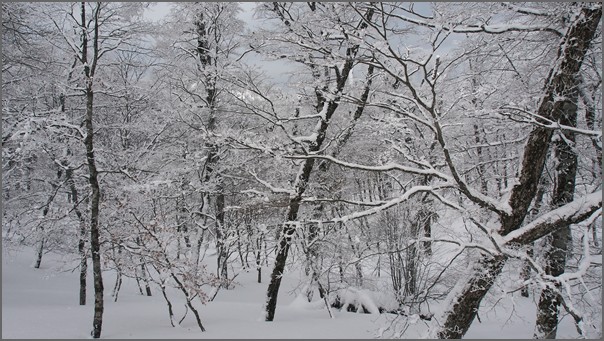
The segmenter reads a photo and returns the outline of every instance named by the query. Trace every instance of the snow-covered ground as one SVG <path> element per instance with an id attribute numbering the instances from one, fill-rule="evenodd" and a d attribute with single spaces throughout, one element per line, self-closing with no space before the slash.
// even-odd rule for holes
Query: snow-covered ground
<path id="1" fill-rule="evenodd" d="M 104 275 L 105 294 L 106 298 L 102 338 L 183 338 L 373 338 L 377 329 L 376 316 L 335 311 L 335 318 L 330 320 L 326 310 L 309 309 L 294 301 L 295 296 L 291 291 L 299 285 L 295 279 L 284 278 L 280 293 L 275 322 L 268 323 L 261 320 L 262 304 L 267 287 L 267 283 L 257 284 L 255 271 L 240 274 L 236 280 L 239 284 L 235 289 L 220 291 L 215 300 L 200 308 L 200 313 L 206 332 L 200 332 L 190 311 L 180 327 L 174 328 L 170 325 L 166 303 L 157 288 L 152 297 L 141 296 L 134 280 L 125 279 L 117 302 L 113 302 L 111 293 L 115 278 L 113 272 L 107 271 Z M 40 269 L 30 267 L 34 252 L 30 249 L 2 254 L 2 338 L 89 338 L 92 322 L 93 291 L 91 277 L 88 282 L 88 306 L 78 306 L 78 271 L 57 273 L 56 267 L 62 266 L 61 256 L 46 254 Z M 175 292 L 171 297 L 177 321 L 184 315 L 184 300 Z M 264 269 L 265 276 L 269 269 Z"/>
<path id="2" fill-rule="evenodd" d="M 275 322 L 262 322 L 262 304 L 267 286 L 266 282 L 257 284 L 255 271 L 241 273 L 236 280 L 238 284 L 235 289 L 221 291 L 213 302 L 201 307 L 200 313 L 206 332 L 200 332 L 190 311 L 181 326 L 175 328 L 170 325 L 165 301 L 156 289 L 152 297 L 141 296 L 134 280 L 125 278 L 118 301 L 114 303 L 111 293 L 116 275 L 109 270 L 104 273 L 105 293 L 105 309 L 102 338 L 178 339 L 197 338 L 260 338 L 264 339 L 281 338 L 318 338 L 367 339 L 375 338 L 393 315 L 360 314 L 334 310 L 334 319 L 330 319 L 326 310 L 319 304 L 309 304 L 295 297 L 299 283 L 293 271 L 284 277 L 280 293 Z M 88 306 L 78 306 L 78 268 L 68 269 L 60 255 L 46 254 L 40 269 L 31 268 L 34 250 L 27 248 L 22 250 L 4 250 L 2 260 L 2 338 L 37 338 L 78 339 L 89 338 L 93 311 L 92 280 L 88 281 Z M 466 336 L 468 338 L 530 338 L 533 332 L 535 309 L 531 300 L 515 296 L 514 310 L 509 299 L 498 302 L 498 309 L 480 312 L 481 322 L 476 321 Z M 419 321 L 406 328 L 403 338 L 418 338 L 426 332 L 425 322 Z M 184 301 L 175 291 L 171 296 L 177 321 L 184 315 Z M 575 337 L 574 327 L 568 318 L 563 321 L 558 337 Z M 264 268 L 265 280 L 269 270 Z"/>

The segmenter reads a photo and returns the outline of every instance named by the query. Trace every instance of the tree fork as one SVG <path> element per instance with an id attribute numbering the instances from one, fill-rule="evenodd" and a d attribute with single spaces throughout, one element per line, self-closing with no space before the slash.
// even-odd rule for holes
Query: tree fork
<path id="1" fill-rule="evenodd" d="M 556 100 L 559 95 L 565 95 L 574 84 L 574 79 L 578 73 L 588 48 L 596 32 L 602 13 L 601 5 L 591 5 L 583 7 L 579 16 L 571 25 L 561 42 L 556 61 L 545 84 L 543 96 L 537 112 L 538 116 L 558 121 L 563 113 L 563 108 L 567 101 Z M 512 214 L 501 217 L 501 234 L 505 236 L 520 227 L 527 213 L 530 204 L 535 194 L 544 166 L 546 153 L 551 143 L 552 130 L 536 126 L 531 133 L 524 149 L 521 172 L 518 183 L 512 188 L 509 203 L 513 210 Z M 478 310 L 482 299 L 486 294 L 503 267 L 506 259 L 492 258 L 481 261 L 483 268 L 475 268 L 469 279 L 464 281 L 460 291 L 453 291 L 455 303 L 452 303 L 452 309 L 444 316 L 445 320 L 437 334 L 438 338 L 462 338 L 469 328 Z"/>

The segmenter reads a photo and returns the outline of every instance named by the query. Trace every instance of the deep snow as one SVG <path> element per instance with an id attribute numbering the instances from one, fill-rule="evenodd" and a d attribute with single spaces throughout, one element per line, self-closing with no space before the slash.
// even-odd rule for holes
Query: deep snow
<path id="1" fill-rule="evenodd" d="M 261 320 L 263 304 L 269 269 L 263 268 L 264 283 L 256 283 L 256 271 L 243 272 L 235 279 L 238 283 L 235 289 L 220 291 L 216 299 L 199 309 L 206 333 L 200 332 L 190 311 L 182 325 L 174 328 L 170 325 L 166 305 L 159 291 L 155 287 L 152 297 L 141 296 L 134 280 L 125 278 L 118 301 L 114 303 L 111 294 L 116 275 L 111 271 L 104 272 L 105 295 L 105 309 L 102 338 L 178 339 L 199 338 L 238 338 L 242 339 L 259 338 L 314 338 L 373 339 L 394 315 L 383 315 L 352 313 L 332 309 L 335 319 L 330 319 L 326 309 L 319 303 L 309 304 L 295 296 L 301 287 L 295 271 L 288 272 L 282 283 L 275 321 L 265 322 Z M 88 306 L 78 306 L 78 272 L 76 267 L 67 270 L 67 259 L 55 254 L 46 254 L 40 269 L 31 268 L 34 252 L 30 247 L 19 250 L 3 250 L 2 265 L 2 338 L 33 338 L 81 339 L 90 338 L 93 308 L 92 283 L 90 276 L 88 282 Z M 465 337 L 470 338 L 530 338 L 533 332 L 535 309 L 532 300 L 514 296 L 515 308 L 511 309 L 511 300 L 505 299 L 499 302 L 497 309 L 480 311 L 481 322 L 475 322 Z M 407 328 L 403 338 L 417 338 L 425 334 L 427 330 L 424 321 L 418 321 Z M 173 290 L 171 297 L 177 322 L 184 314 L 184 300 Z M 566 317 L 559 332 L 559 337 L 576 337 L 571 320 Z"/>

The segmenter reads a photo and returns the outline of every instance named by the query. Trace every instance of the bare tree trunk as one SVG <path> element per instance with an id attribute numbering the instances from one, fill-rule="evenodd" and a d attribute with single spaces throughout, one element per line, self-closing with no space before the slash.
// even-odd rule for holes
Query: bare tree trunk
<path id="1" fill-rule="evenodd" d="M 262 278 L 261 255 L 262 248 L 264 236 L 264 233 L 260 233 L 260 234 L 256 239 L 256 243 L 255 258 L 257 273 L 257 283 L 261 283 Z"/>
<path id="2" fill-rule="evenodd" d="M 521 271 L 521 278 L 525 281 L 529 280 L 530 278 L 531 271 L 531 267 L 528 261 L 524 261 L 523 267 Z M 529 286 L 530 285 L 526 284 L 522 287 L 521 292 L 521 296 L 525 297 L 529 297 Z M 527 251 L 527 256 L 532 258 L 534 253 L 534 246 L 532 243 L 530 246 L 529 244 L 529 248 Z"/>
<path id="3" fill-rule="evenodd" d="M 533 204 L 533 206 L 529 213 L 533 217 L 538 217 L 542 204 L 546 188 L 549 182 L 548 178 L 542 175 L 540 182 Z M 528 261 L 525 261 L 522 268 L 521 275 L 522 279 L 526 281 L 530 278 L 531 270 L 532 269 Z M 521 290 L 521 296 L 525 297 L 529 297 L 529 288 L 526 284 Z M 528 246 L 527 254 L 529 257 L 533 257 L 534 249 L 534 243 Z"/>
<path id="4" fill-rule="evenodd" d="M 557 179 L 552 197 L 552 207 L 559 207 L 572 201 L 574 196 L 578 157 L 574 149 L 575 133 L 568 131 L 559 133 L 565 137 L 557 139 L 554 143 L 554 157 L 557 162 L 556 169 Z M 556 291 L 546 286 L 541 295 L 538 306 L 535 338 L 556 339 L 558 320 L 558 313 L 561 299 Z M 547 275 L 560 276 L 565 270 L 567 251 L 572 242 L 571 226 L 567 226 L 554 232 L 548 240 L 548 250 L 546 255 L 547 263 L 545 269 Z M 577 127 L 577 105 L 578 95 L 577 84 L 567 92 L 569 101 L 562 109 L 564 112 L 559 122 L 565 126 Z"/>
<path id="5" fill-rule="evenodd" d="M 237 250 L 240 262 L 243 269 L 247 269 L 249 268 L 249 264 L 247 259 L 248 255 L 248 251 L 247 249 L 244 253 L 242 242 L 241 243 L 242 239 L 241 229 L 239 228 L 235 228 L 235 232 L 237 237 L 236 245 L 237 243 Z M 249 233 L 249 226 L 247 222 L 243 223 L 246 228 L 245 230 Z M 233 220 L 237 220 L 239 218 L 234 218 Z M 249 236 L 247 239 L 249 243 Z"/>
<path id="6" fill-rule="evenodd" d="M 309 246 L 305 251 L 307 258 L 307 264 L 306 275 L 311 277 L 311 283 L 308 287 L 307 297 L 309 302 L 312 300 L 312 292 L 314 289 L 314 285 L 319 279 L 319 272 L 318 263 L 320 256 L 318 250 L 319 246 L 318 239 L 319 225 L 312 224 L 309 228 L 309 233 L 307 237 L 307 242 Z M 357 107 L 352 118 L 352 122 L 346 129 L 342 136 L 337 142 L 335 147 L 331 154 L 332 157 L 337 157 L 352 135 L 355 127 L 363 113 L 367 102 L 372 82 L 372 78 L 374 71 L 374 66 L 371 64 L 368 68 L 365 87 L 360 99 L 360 103 Z M 331 164 L 326 161 L 320 161 L 318 167 L 317 182 L 325 181 Z M 314 207 L 313 214 L 316 220 L 321 220 L 324 209 L 324 205 L 321 203 Z M 357 272 L 357 279 L 362 285 L 362 271 L 360 263 L 358 261 L 355 265 Z M 320 296 L 323 300 L 325 294 L 319 285 Z M 338 190 L 332 187 L 329 192 L 335 193 Z M 322 102 L 322 96 L 318 94 L 318 102 Z M 350 234 L 348 234 L 348 238 L 352 242 Z M 297 108 L 297 113 L 299 112 L 299 108 Z M 323 194 L 328 191 L 322 191 Z"/>
<path id="7" fill-rule="evenodd" d="M 79 222 L 78 251 L 80 258 L 79 288 L 79 305 L 86 305 L 86 294 L 87 272 L 87 266 L 88 268 L 87 260 L 88 258 L 86 250 L 86 242 L 87 238 L 86 223 L 82 214 L 78 207 L 79 203 L 78 194 L 73 177 L 73 171 L 70 167 L 66 172 L 66 176 L 69 183 L 71 194 L 71 198 L 74 208 L 75 213 L 78 218 Z"/>
<path id="8" fill-rule="evenodd" d="M 206 331 L 202 323 L 198 312 L 192 304 L 192 301 L 193 297 L 191 297 L 188 290 L 185 285 L 181 282 L 175 274 L 171 272 L 171 276 L 185 296 L 186 300 L 186 306 L 191 309 L 195 316 L 198 326 L 202 332 Z"/>
<path id="9" fill-rule="evenodd" d="M 420 210 L 417 214 L 416 220 L 414 224 L 418 225 L 417 230 L 417 238 L 423 237 L 430 239 L 432 235 L 432 223 L 438 219 L 438 216 L 433 206 L 434 201 L 431 195 L 426 194 L 422 197 Z M 421 243 L 421 249 L 424 254 L 429 256 L 432 255 L 432 241 L 427 240 Z M 422 181 L 421 185 L 429 185 L 431 181 L 431 177 L 427 176 Z"/>
<path id="10" fill-rule="evenodd" d="M 142 262 L 141 265 L 142 276 L 145 284 L 145 288 L 146 296 L 152 296 L 151 288 L 150 288 L 148 276 L 147 272 L 147 268 L 144 262 Z"/>
<path id="11" fill-rule="evenodd" d="M 548 287 L 542 290 L 538 305 L 536 324 L 536 329 L 534 335 L 535 339 L 556 339 L 558 320 L 558 314 L 561 302 L 561 298 L 557 291 L 560 287 L 558 284 L 555 289 Z M 549 249 L 546 254 L 547 262 L 545 269 L 547 274 L 554 276 L 558 276 L 564 273 L 566 262 L 566 254 L 568 246 L 568 238 L 570 234 L 570 227 L 566 226 L 556 231 L 546 238 Z"/>
<path id="12" fill-rule="evenodd" d="M 93 80 L 99 54 L 99 24 L 98 20 L 100 8 L 100 4 L 97 3 L 94 12 L 93 54 L 91 62 L 88 58 L 88 30 L 86 16 L 86 3 L 82 1 L 81 7 L 82 51 L 82 56 L 81 60 L 84 66 L 85 79 L 86 85 L 85 89 L 86 99 L 86 113 L 84 122 L 86 134 L 84 141 L 86 149 L 86 155 L 88 167 L 88 179 L 92 190 L 90 204 L 91 213 L 90 220 L 90 234 L 91 254 L 93 269 L 93 276 L 95 296 L 95 300 L 92 335 L 93 338 L 100 338 L 102 327 L 102 320 L 104 308 L 102 270 L 101 262 L 99 216 L 100 218 L 100 188 L 98 180 L 98 172 L 96 166 L 93 141 L 94 135 L 93 118 L 94 110 L 93 106 L 94 102 Z"/>
<path id="13" fill-rule="evenodd" d="M 228 255 L 229 251 L 226 243 L 225 214 L 224 210 L 225 204 L 225 196 L 224 196 L 222 184 L 220 184 L 217 190 L 218 194 L 216 198 L 216 231 L 217 255 L 218 277 L 224 279 L 223 287 L 228 290 Z"/>
<path id="14" fill-rule="evenodd" d="M 118 301 L 119 291 L 121 289 L 122 281 L 122 275 L 121 270 L 118 269 L 117 271 L 116 280 L 112 294 L 112 295 L 114 298 L 114 302 L 116 302 Z"/>
<path id="15" fill-rule="evenodd" d="M 36 260 L 34 266 L 34 268 L 38 269 L 40 268 L 43 255 L 45 240 L 46 239 L 42 236 L 40 241 L 38 245 L 38 248 L 36 254 Z M 42 230 L 43 232 L 43 228 L 39 228 Z"/>
<path id="16" fill-rule="evenodd" d="M 173 328 L 174 326 L 175 328 L 174 321 L 174 315 L 171 302 L 168 298 L 165 288 L 165 283 L 162 281 L 160 284 L 160 289 L 161 287 L 162 294 L 167 304 L 170 322 Z"/>
<path id="17" fill-rule="evenodd" d="M 585 116 L 587 127 L 592 130 L 595 129 L 596 116 L 596 112 L 595 99 L 597 99 L 598 93 L 597 91 L 593 91 L 593 95 L 587 93 L 586 85 L 579 85 L 579 91 L 585 105 Z M 598 138 L 592 136 L 592 144 L 596 152 L 596 156 L 598 168 L 601 170 L 602 164 L 602 147 L 600 143 Z M 583 82 L 582 78 L 579 82 Z M 599 172 L 596 174 L 600 174 Z"/>
<path id="18" fill-rule="evenodd" d="M 89 170 L 89 181 L 92 189 L 91 202 L 91 220 L 90 224 L 91 230 L 91 250 L 93 270 L 93 276 L 95 295 L 95 304 L 93 326 L 93 338 L 100 338 L 102 325 L 102 317 L 104 309 L 103 296 L 103 286 L 101 262 L 100 247 L 99 213 L 100 190 L 98 182 L 97 173 L 95 162 L 93 142 L 92 111 L 93 95 L 91 87 L 87 95 L 87 117 L 86 124 L 88 134 L 86 140 L 87 154 Z"/>
<path id="19" fill-rule="evenodd" d="M 257 283 L 262 283 L 262 270 L 260 256 L 260 250 L 259 250 L 257 251 L 256 252 L 256 259 L 257 277 Z"/>
<path id="20" fill-rule="evenodd" d="M 455 295 L 457 299 L 440 330 L 437 333 L 436 338 L 443 339 L 461 339 L 466 333 L 477 314 L 481 302 L 484 297 L 501 271 L 505 262 L 504 258 L 494 258 L 487 255 L 483 255 L 480 260 L 471 268 L 470 274 L 468 279 L 462 279 L 457 283 L 463 285 L 458 291 L 460 294 Z M 455 287 L 453 291 L 458 290 Z"/>
<path id="21" fill-rule="evenodd" d="M 595 129 L 596 115 L 596 109 L 594 101 L 597 98 L 593 98 L 598 95 L 598 91 L 593 91 L 593 96 L 587 92 L 587 88 L 585 84 L 581 84 L 579 87 L 580 96 L 584 100 L 582 101 L 585 105 L 585 115 L 586 123 L 588 128 L 593 130 Z M 601 175 L 602 163 L 602 148 L 598 138 L 592 137 L 592 144 L 596 152 L 597 167 L 594 167 L 594 177 L 597 177 Z M 592 224 L 591 228 L 592 232 L 593 245 L 597 248 L 601 247 L 598 238 L 597 233 L 596 224 Z M 583 83 L 583 78 L 578 82 Z"/>
<path id="22" fill-rule="evenodd" d="M 36 254 L 36 259 L 34 264 L 34 268 L 39 269 L 41 265 L 42 258 L 44 253 L 45 239 L 44 232 L 44 228 L 42 224 L 37 227 L 41 235 L 40 240 Z M 45 218 L 50 210 L 50 206 L 56 194 L 56 191 L 59 185 L 54 183 L 50 183 L 53 189 L 43 209 L 43 218 Z M 62 175 L 62 171 L 60 168 L 57 173 L 57 180 L 59 180 Z"/>

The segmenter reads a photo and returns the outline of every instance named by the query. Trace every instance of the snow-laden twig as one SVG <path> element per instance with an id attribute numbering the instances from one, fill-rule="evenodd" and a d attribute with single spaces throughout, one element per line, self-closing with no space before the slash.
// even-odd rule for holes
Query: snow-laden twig
<path id="1" fill-rule="evenodd" d="M 424 192 L 434 193 L 435 190 L 450 187 L 453 185 L 447 181 L 439 184 L 435 184 L 430 186 L 414 186 L 401 195 L 397 197 L 387 201 L 381 205 L 370 209 L 354 212 L 350 214 L 324 221 L 314 220 L 306 220 L 305 223 L 324 223 L 322 224 L 345 222 L 356 219 L 372 215 L 402 203 L 410 199 L 414 195 Z"/>
<path id="2" fill-rule="evenodd" d="M 417 25 L 440 30 L 449 31 L 455 33 L 478 33 L 501 34 L 509 32 L 548 32 L 556 34 L 558 36 L 563 36 L 564 34 L 556 28 L 543 24 L 533 24 L 535 25 L 515 23 L 495 24 L 465 25 L 456 23 L 444 24 L 431 21 L 413 18 L 390 11 L 384 15 Z"/>
<path id="3" fill-rule="evenodd" d="M 296 159 L 309 159 L 313 158 L 317 159 L 326 160 L 338 165 L 348 168 L 367 171 L 375 171 L 382 172 L 396 170 L 408 173 L 420 175 L 428 175 L 436 177 L 446 181 L 450 181 L 453 179 L 446 174 L 438 171 L 432 168 L 427 169 L 423 169 L 405 166 L 394 163 L 389 163 L 385 165 L 376 166 L 357 164 L 359 163 L 346 162 L 328 155 L 288 155 L 283 158 Z"/>
<path id="4" fill-rule="evenodd" d="M 274 193 L 278 193 L 287 194 L 291 196 L 295 195 L 295 191 L 291 189 L 282 188 L 276 187 L 265 181 L 259 178 L 256 173 L 252 171 L 248 171 L 248 173 L 254 177 L 256 181 L 263 185 L 269 189 Z"/>
<path id="5" fill-rule="evenodd" d="M 504 106 L 500 109 L 512 110 L 518 113 L 515 114 L 510 112 L 498 112 L 502 115 L 514 119 L 513 116 L 516 115 L 527 119 L 521 120 L 514 120 L 521 122 L 536 125 L 548 129 L 567 131 L 579 134 L 597 138 L 601 138 L 602 132 L 598 130 L 583 129 L 561 124 L 558 122 L 521 108 L 514 107 L 508 106 Z"/>

